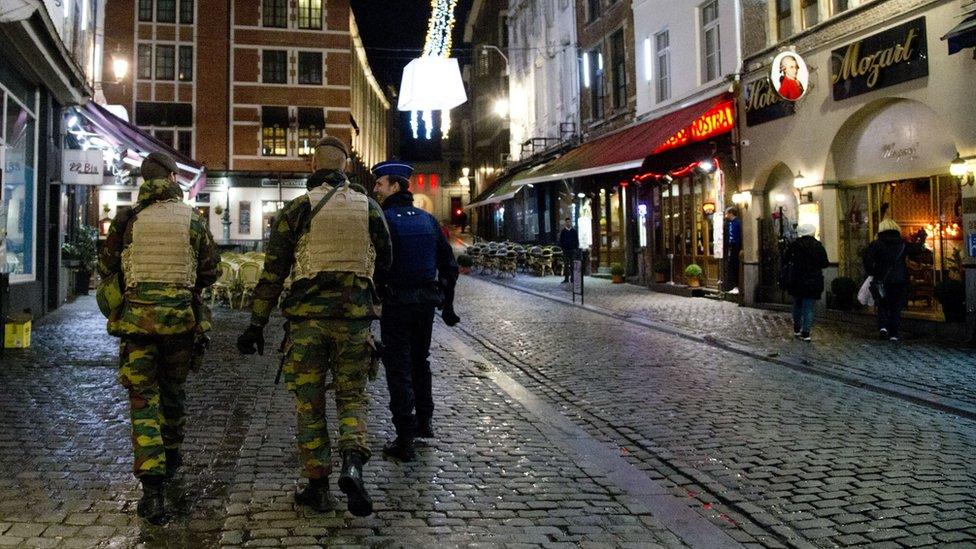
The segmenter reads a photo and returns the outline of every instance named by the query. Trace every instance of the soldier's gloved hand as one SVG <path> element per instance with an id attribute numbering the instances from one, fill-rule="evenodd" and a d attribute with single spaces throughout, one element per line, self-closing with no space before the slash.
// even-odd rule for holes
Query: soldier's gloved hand
<path id="1" fill-rule="evenodd" d="M 446 306 L 442 312 L 442 318 L 444 322 L 447 326 L 452 327 L 459 323 L 461 319 L 456 314 L 452 306 L 450 307 Z"/>
<path id="2" fill-rule="evenodd" d="M 256 353 L 263 356 L 265 344 L 262 327 L 254 325 L 250 325 L 245 331 L 237 340 L 237 347 L 240 353 L 249 355 Z"/>

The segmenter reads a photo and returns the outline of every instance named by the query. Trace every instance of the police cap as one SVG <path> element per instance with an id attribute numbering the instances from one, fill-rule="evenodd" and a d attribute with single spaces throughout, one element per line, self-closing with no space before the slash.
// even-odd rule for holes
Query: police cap
<path id="1" fill-rule="evenodd" d="M 398 177 L 407 180 L 409 180 L 413 172 L 413 167 L 399 160 L 388 160 L 374 165 L 371 169 L 372 174 L 376 179 L 384 176 Z"/>

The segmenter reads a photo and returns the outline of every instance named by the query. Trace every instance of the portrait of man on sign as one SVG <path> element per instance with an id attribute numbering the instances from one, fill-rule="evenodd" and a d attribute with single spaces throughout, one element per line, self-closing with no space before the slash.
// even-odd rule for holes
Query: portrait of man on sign
<path id="1" fill-rule="evenodd" d="M 808 90 L 809 70 L 801 57 L 793 52 L 782 52 L 774 59 L 770 77 L 774 88 L 780 97 L 788 101 L 798 101 Z"/>

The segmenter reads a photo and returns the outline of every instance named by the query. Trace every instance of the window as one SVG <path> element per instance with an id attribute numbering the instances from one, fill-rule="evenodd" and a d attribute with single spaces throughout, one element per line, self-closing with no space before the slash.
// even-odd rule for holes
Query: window
<path id="1" fill-rule="evenodd" d="M 323 130 L 325 123 L 325 118 L 323 109 L 319 108 L 298 108 L 297 114 L 298 126 L 298 155 L 304 156 L 313 154 L 315 145 L 319 139 L 323 136 Z"/>
<path id="2" fill-rule="evenodd" d="M 803 28 L 808 28 L 816 25 L 819 21 L 819 4 L 818 0 L 801 0 L 802 15 L 803 21 Z"/>
<path id="3" fill-rule="evenodd" d="M 180 0 L 180 24 L 192 24 L 194 21 L 194 0 Z"/>
<path id="4" fill-rule="evenodd" d="M 588 0 L 587 4 L 588 8 L 587 13 L 588 17 L 587 21 L 593 21 L 598 18 L 600 14 L 601 4 L 601 0 Z"/>
<path id="5" fill-rule="evenodd" d="M 176 149 L 182 154 L 188 157 L 192 157 L 192 130 L 181 130 L 177 132 L 177 138 Z"/>
<path id="6" fill-rule="evenodd" d="M 832 13 L 835 14 L 841 13 L 848 10 L 850 7 L 850 0 L 833 0 L 832 9 Z"/>
<path id="7" fill-rule="evenodd" d="M 721 59 L 718 12 L 718 0 L 712 0 L 701 7 L 703 48 L 702 81 L 709 82 L 721 76 Z"/>
<path id="8" fill-rule="evenodd" d="M 178 76 L 180 81 L 193 81 L 193 46 L 179 46 L 179 74 Z"/>
<path id="9" fill-rule="evenodd" d="M 604 83 L 603 56 L 601 50 L 597 49 L 589 52 L 589 58 L 591 65 L 589 73 L 593 74 L 591 90 L 591 118 L 595 120 L 604 118 Z"/>
<path id="10" fill-rule="evenodd" d="M 263 83 L 287 83 L 287 52 L 283 50 L 263 50 L 262 77 Z"/>
<path id="11" fill-rule="evenodd" d="M 262 107 L 262 156 L 287 156 L 287 145 L 288 107 Z"/>
<path id="12" fill-rule="evenodd" d="M 298 7 L 298 24 L 300 29 L 322 29 L 322 0 L 299 0 Z"/>
<path id="13" fill-rule="evenodd" d="M 175 46 L 156 45 L 155 80 L 173 80 L 175 77 Z"/>
<path id="14" fill-rule="evenodd" d="M 299 52 L 298 57 L 298 84 L 321 85 L 323 81 L 322 66 L 322 52 Z"/>
<path id="15" fill-rule="evenodd" d="M 671 97 L 670 68 L 670 55 L 669 32 L 665 30 L 655 35 L 655 50 L 657 81 L 656 89 L 658 102 L 667 100 Z"/>
<path id="16" fill-rule="evenodd" d="M 35 135 L 35 121 L 31 112 L 7 94 L 6 99 L 6 116 L 0 128 L 0 137 L 6 146 L 2 152 L 3 209 L 6 213 L 6 254 L 0 267 L 0 271 L 10 273 L 13 281 L 34 279 L 35 221 L 36 202 L 34 149 Z M 0 88 L 0 107 L 5 94 Z"/>
<path id="17" fill-rule="evenodd" d="M 263 0 L 262 4 L 263 8 L 263 13 L 262 22 L 264 27 L 287 28 L 287 0 Z"/>
<path id="18" fill-rule="evenodd" d="M 775 0 L 777 32 L 777 38 L 782 41 L 793 34 L 792 15 L 792 0 Z"/>
<path id="19" fill-rule="evenodd" d="M 137 71 L 137 78 L 142 79 L 152 79 L 152 47 L 147 44 L 138 44 Z"/>
<path id="20" fill-rule="evenodd" d="M 611 58 L 613 65 L 613 104 L 615 109 L 625 108 L 627 104 L 627 82 L 625 53 L 624 36 L 623 30 L 618 30 L 611 38 Z"/>
<path id="21" fill-rule="evenodd" d="M 175 133 L 173 130 L 165 129 L 157 129 L 153 131 L 154 137 L 160 141 L 172 147 L 174 139 Z"/>
<path id="22" fill-rule="evenodd" d="M 136 102 L 135 125 L 142 127 L 193 127 L 193 107 L 191 103 L 147 102 Z"/>
<path id="23" fill-rule="evenodd" d="M 156 0 L 156 21 L 166 23 L 175 23 L 176 17 L 176 0 Z"/>
<path id="24" fill-rule="evenodd" d="M 139 21 L 144 21 L 144 22 L 153 20 L 153 0 L 139 0 L 138 13 L 138 17 Z"/>

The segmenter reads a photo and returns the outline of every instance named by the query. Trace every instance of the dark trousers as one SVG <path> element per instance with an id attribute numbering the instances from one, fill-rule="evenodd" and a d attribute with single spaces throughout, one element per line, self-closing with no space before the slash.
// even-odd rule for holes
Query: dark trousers
<path id="1" fill-rule="evenodd" d="M 900 337 L 900 331 L 902 311 L 907 304 L 908 287 L 903 285 L 899 285 L 885 284 L 885 297 L 877 301 L 877 317 L 879 329 L 887 329 L 889 337 Z"/>
<path id="2" fill-rule="evenodd" d="M 576 258 L 578 250 L 563 250 L 563 271 L 564 281 L 568 281 L 573 280 L 573 260 Z"/>
<path id="3" fill-rule="evenodd" d="M 397 436 L 415 437 L 418 417 L 422 422 L 432 417 L 434 408 L 432 396 L 432 376 L 428 359 L 435 309 L 434 305 L 386 303 L 384 307 L 380 323 L 381 329 L 381 339 L 384 346 L 383 360 L 390 397 L 390 409 Z"/>
<path id="4" fill-rule="evenodd" d="M 726 257 L 726 267 L 724 275 L 724 284 L 725 290 L 730 290 L 739 286 L 740 254 L 742 248 L 741 244 L 730 244 L 725 251 Z"/>

